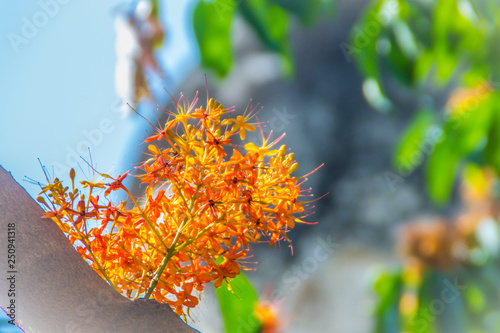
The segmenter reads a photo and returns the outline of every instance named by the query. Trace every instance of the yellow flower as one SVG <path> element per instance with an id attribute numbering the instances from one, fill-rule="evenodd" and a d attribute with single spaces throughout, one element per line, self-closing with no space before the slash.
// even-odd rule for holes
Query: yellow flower
<path id="1" fill-rule="evenodd" d="M 246 137 L 245 130 L 251 131 L 255 131 L 255 127 L 248 123 L 247 122 L 248 119 L 243 116 L 239 115 L 232 121 L 234 124 L 231 130 L 231 132 L 237 132 L 239 129 L 239 132 L 241 140 L 245 140 Z"/>

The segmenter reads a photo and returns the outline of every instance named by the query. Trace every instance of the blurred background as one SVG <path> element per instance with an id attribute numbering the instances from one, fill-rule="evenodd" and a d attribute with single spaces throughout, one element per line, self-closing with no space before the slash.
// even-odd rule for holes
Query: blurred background
<path id="1" fill-rule="evenodd" d="M 44 182 L 42 163 L 50 175 L 67 181 L 69 168 L 80 170 L 82 179 L 91 174 L 84 160 L 91 161 L 99 171 L 119 175 L 140 161 L 145 145 L 140 145 L 150 127 L 132 108 L 152 122 L 166 121 L 159 109 L 174 107 L 168 93 L 176 98 L 182 93 L 191 100 L 197 91 L 202 102 L 206 93 L 242 114 L 249 103 L 263 107 L 258 119 L 265 123 L 264 133 L 286 134 L 283 142 L 292 149 L 299 164 L 298 174 L 305 174 L 325 163 L 306 183 L 320 199 L 310 220 L 318 225 L 299 225 L 289 234 L 294 250 L 284 243 L 271 249 L 263 243 L 253 246 L 253 259 L 259 262 L 258 270 L 246 272 L 246 285 L 255 294 L 257 325 L 245 314 L 219 306 L 224 301 L 210 289 L 187 323 L 204 332 L 500 332 L 500 283 L 497 175 L 500 170 L 500 53 L 500 4 L 495 0 L 193 0 L 176 2 L 168 0 L 106 1 L 90 5 L 70 0 L 0 2 L 0 89 L 2 95 L 0 163 L 34 198 L 40 190 L 31 180 Z M 128 184 L 140 196 L 141 184 L 132 182 Z M 258 134 L 249 135 L 257 143 Z"/>

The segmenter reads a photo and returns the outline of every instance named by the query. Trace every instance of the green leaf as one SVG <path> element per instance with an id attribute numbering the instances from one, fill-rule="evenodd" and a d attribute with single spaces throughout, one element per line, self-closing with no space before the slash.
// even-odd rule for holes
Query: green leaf
<path id="1" fill-rule="evenodd" d="M 457 164 L 461 155 L 456 151 L 453 140 L 445 138 L 436 144 L 435 148 L 430 157 L 427 168 L 427 182 L 431 197 L 436 203 L 441 204 L 446 203 L 449 197 L 457 171 Z"/>
<path id="2" fill-rule="evenodd" d="M 500 18 L 498 18 L 494 29 L 492 29 L 492 34 L 486 42 L 489 47 L 485 49 L 488 54 L 487 59 L 490 68 L 489 68 L 492 81 L 498 83 L 500 80 L 500 61 L 498 61 L 498 56 L 500 53 Z M 496 7 L 497 13 L 500 7 Z"/>
<path id="3" fill-rule="evenodd" d="M 220 306 L 223 318 L 226 333 L 242 332 L 255 333 L 259 332 L 261 327 L 260 321 L 255 317 L 254 312 L 255 307 L 258 301 L 257 294 L 250 281 L 241 273 L 231 280 L 229 285 L 225 280 L 221 287 L 216 289 L 216 293 Z"/>
<path id="4" fill-rule="evenodd" d="M 414 117 L 409 126 L 407 127 L 398 144 L 394 158 L 394 165 L 396 169 L 404 171 L 399 174 L 411 173 L 416 167 L 420 165 L 423 157 L 423 153 L 427 151 L 427 146 L 424 142 L 428 130 L 433 123 L 434 119 L 434 112 L 428 109 L 421 109 Z"/>
<path id="5" fill-rule="evenodd" d="M 423 83 L 428 80 L 428 77 L 432 77 L 431 73 L 435 72 L 435 61 L 433 53 L 429 50 L 424 50 L 418 58 L 416 59 L 414 67 L 414 78 L 420 82 Z"/>
<path id="6" fill-rule="evenodd" d="M 433 55 L 435 60 L 436 76 L 435 78 L 437 83 L 443 86 L 447 84 L 457 67 L 458 63 L 458 58 L 454 55 L 443 51 L 439 51 Z"/>
<path id="7" fill-rule="evenodd" d="M 470 284 L 466 290 L 465 292 L 465 296 L 467 300 L 467 302 L 473 312 L 479 313 L 479 312 L 483 311 L 486 305 L 486 300 L 485 296 L 483 292 L 478 286 L 474 284 Z"/>
<path id="8" fill-rule="evenodd" d="M 234 0 L 216 0 L 209 3 L 203 0 L 198 2 L 194 9 L 193 16 L 194 33 L 199 47 L 201 58 L 201 65 L 215 70 L 219 76 L 224 77 L 228 72 L 232 63 L 232 54 L 230 36 L 231 25 L 234 13 L 234 9 L 236 5 Z"/>
<path id="9" fill-rule="evenodd" d="M 364 76 L 373 78 L 378 82 L 381 80 L 379 64 L 379 57 L 376 46 L 382 30 L 384 28 L 380 22 L 374 19 L 378 16 L 384 1 L 378 0 L 370 3 L 360 19 L 356 24 L 351 32 L 349 48 L 346 55 L 346 50 L 343 51 L 349 63 L 351 60 L 351 54 L 356 61 Z M 373 25 L 379 29 L 370 28 Z"/>
<path id="10" fill-rule="evenodd" d="M 284 68 L 290 70 L 290 64 L 293 64 L 292 57 L 291 46 L 288 37 L 288 15 L 281 7 L 271 4 L 265 0 L 247 0 L 240 2 L 238 7 L 242 15 L 254 30 L 261 41 L 270 50 L 281 54 L 285 63 Z"/>
<path id="11" fill-rule="evenodd" d="M 351 57 L 355 60 L 365 78 L 363 85 L 363 90 L 366 98 L 370 105 L 380 112 L 387 113 L 393 108 L 392 104 L 386 95 L 381 73 L 381 62 L 386 54 L 392 49 L 390 40 L 386 37 L 388 28 L 397 15 L 397 3 L 389 1 L 379 0 L 373 0 L 367 7 L 361 18 L 355 25 L 351 32 L 349 44 L 341 43 L 340 47 L 347 61 L 351 63 Z"/>
<path id="12" fill-rule="evenodd" d="M 473 108 L 465 110 L 461 116 L 451 118 L 446 130 L 450 135 L 450 137 L 455 144 L 456 149 L 462 156 L 470 153 L 485 141 L 488 133 L 491 127 L 492 116 L 495 111 L 489 98 L 484 100 L 476 96 L 468 103 L 475 105 Z"/>
<path id="13" fill-rule="evenodd" d="M 496 106 L 493 117 L 492 115 L 491 127 L 488 136 L 488 140 L 484 152 L 486 164 L 492 167 L 496 170 L 497 174 L 500 174 L 500 110 Z M 494 98 L 499 104 L 500 98 Z"/>
<path id="14" fill-rule="evenodd" d="M 286 10 L 296 15 L 300 18 L 302 24 L 307 25 L 312 25 L 317 22 L 318 22 L 320 17 L 324 15 L 331 16 L 335 13 L 335 8 L 336 0 L 275 0 L 274 2 L 281 7 Z"/>
<path id="15" fill-rule="evenodd" d="M 427 172 L 427 176 L 428 184 L 431 196 L 437 203 L 443 204 L 448 200 L 453 184 L 454 179 L 457 172 L 457 165 L 460 160 L 470 154 L 477 149 L 481 149 L 490 130 L 493 110 L 491 106 L 491 99 L 482 100 L 476 96 L 468 102 L 472 107 L 460 111 L 460 113 L 449 116 L 444 128 L 442 140 L 436 146 L 430 157 Z"/>
<path id="16" fill-rule="evenodd" d="M 485 61 L 486 50 L 491 49 L 481 47 L 485 44 L 485 31 L 484 26 L 474 11 L 469 1 L 447 0 L 437 2 L 434 14 L 433 25 L 433 41 L 432 52 L 434 56 L 436 67 L 436 82 L 444 86 L 452 79 L 452 75 L 458 71 L 460 65 L 465 64 L 464 59 L 467 59 L 467 65 L 483 64 Z M 494 42 L 488 45 L 495 45 Z"/>
<path id="17" fill-rule="evenodd" d="M 363 85 L 362 87 L 363 93 L 368 103 L 375 109 L 380 112 L 385 113 L 389 113 L 392 108 L 392 104 L 390 100 L 386 97 L 382 91 L 379 81 L 372 77 L 369 77 L 363 81 Z"/>
<path id="18" fill-rule="evenodd" d="M 395 333 L 400 332 L 399 328 L 399 315 L 398 310 L 399 302 L 399 298 L 401 294 L 402 286 L 402 275 L 401 271 L 393 272 L 387 271 L 380 273 L 373 285 L 373 288 L 379 298 L 375 313 L 375 333 Z"/>
<path id="19" fill-rule="evenodd" d="M 418 52 L 414 35 L 406 23 L 400 19 L 395 19 L 392 25 L 391 38 L 391 48 L 388 56 L 388 60 L 387 64 L 393 76 L 401 82 L 408 86 L 412 86 L 414 79 L 414 70 L 415 60 L 418 56 Z"/>
<path id="20" fill-rule="evenodd" d="M 434 47 L 444 52 L 450 47 L 448 37 L 451 30 L 452 32 L 453 21 L 456 20 L 458 15 L 457 10 L 457 0 L 442 0 L 438 2 L 437 1 L 434 13 L 433 28 L 433 35 L 436 45 L 435 43 Z"/>

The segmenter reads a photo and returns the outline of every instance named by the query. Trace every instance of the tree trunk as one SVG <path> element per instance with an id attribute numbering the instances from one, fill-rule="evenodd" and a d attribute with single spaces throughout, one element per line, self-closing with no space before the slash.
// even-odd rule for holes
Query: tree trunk
<path id="1" fill-rule="evenodd" d="M 182 321 L 167 304 L 160 304 L 153 300 L 139 300 L 132 302 L 118 293 L 95 272 L 74 249 L 56 224 L 49 219 L 41 219 L 43 210 L 10 175 L 0 165 L 0 259 L 0 266 L 3 274 L 0 280 L 0 305 L 8 313 L 14 313 L 16 321 L 22 329 L 28 332 L 121 332 L 197 332 Z M 15 254 L 15 261 L 9 261 L 8 254 Z"/>

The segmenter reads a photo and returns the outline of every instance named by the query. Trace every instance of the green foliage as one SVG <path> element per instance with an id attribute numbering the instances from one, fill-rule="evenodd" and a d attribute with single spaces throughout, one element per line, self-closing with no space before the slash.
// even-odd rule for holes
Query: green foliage
<path id="1" fill-rule="evenodd" d="M 215 70 L 219 76 L 226 76 L 232 63 L 232 54 L 230 38 L 231 25 L 233 17 L 226 10 L 235 6 L 234 0 L 216 0 L 211 2 L 200 1 L 196 6 L 193 13 L 194 32 L 199 46 L 202 65 Z"/>
<path id="2" fill-rule="evenodd" d="M 427 170 L 427 180 L 429 191 L 435 202 L 441 204 L 446 203 L 449 197 L 457 170 L 456 170 L 460 155 L 455 149 L 454 145 L 452 140 L 448 139 L 449 140 L 444 140 L 435 145 L 435 149 L 429 160 Z"/>
<path id="3" fill-rule="evenodd" d="M 489 166 L 500 175 L 500 96 L 499 91 L 500 61 L 500 3 L 496 0 L 375 0 L 370 3 L 352 31 L 350 42 L 340 46 L 347 60 L 355 60 L 364 78 L 363 91 L 369 103 L 381 112 L 396 111 L 393 99 L 384 88 L 390 81 L 409 91 L 416 97 L 415 116 L 401 137 L 395 151 L 393 164 L 401 177 L 413 172 L 426 159 L 427 184 L 431 198 L 438 204 L 446 204 L 462 170 L 473 174 L 483 166 Z M 415 262 L 409 261 L 404 269 L 394 272 L 382 272 L 374 283 L 374 290 L 379 302 L 375 310 L 376 321 L 374 332 L 442 333 L 500 332 L 500 270 L 498 221 L 486 218 L 474 224 L 475 234 L 462 243 L 469 251 L 449 269 L 424 261 L 422 276 L 408 268 Z M 437 247 L 436 252 L 448 250 Z"/>
<path id="4" fill-rule="evenodd" d="M 220 306 L 226 333 L 241 332 L 256 333 L 260 331 L 261 324 L 254 314 L 254 310 L 258 301 L 257 294 L 250 282 L 244 275 L 242 272 L 230 281 L 230 284 L 224 281 L 221 287 L 217 288 L 216 293 Z"/>
<path id="5" fill-rule="evenodd" d="M 272 4 L 266 0 L 245 0 L 239 4 L 240 11 L 243 16 L 256 33 L 259 38 L 268 49 L 282 55 L 284 59 L 285 71 L 289 73 L 293 68 L 291 56 L 291 47 L 288 38 L 288 14 L 281 8 Z"/>
<path id="6" fill-rule="evenodd" d="M 403 136 L 395 154 L 395 167 L 412 172 L 420 163 L 405 162 L 410 156 L 417 160 L 428 156 L 427 177 L 430 195 L 436 203 L 443 204 L 447 202 L 454 185 L 454 180 L 462 165 L 472 160 L 500 171 L 500 143 L 498 105 L 500 100 L 497 83 L 500 76 L 500 4 L 495 0 L 375 0 L 369 5 L 352 31 L 350 45 L 340 45 L 348 61 L 353 57 L 365 78 L 363 87 L 366 98 L 371 105 L 383 112 L 394 111 L 394 104 L 384 89 L 387 80 L 392 80 L 411 90 L 421 104 L 414 107 L 418 114 Z M 440 128 L 443 134 L 441 139 L 434 142 L 435 147 L 423 153 L 417 148 L 429 144 L 425 131 L 429 128 Z M 440 102 L 444 96 L 448 98 L 448 104 Z M 434 109 L 433 116 L 429 114 L 429 105 Z"/>
<path id="7" fill-rule="evenodd" d="M 398 332 L 417 333 L 466 333 L 470 332 L 485 333 L 500 331 L 500 271 L 498 267 L 499 262 L 497 257 L 488 257 L 487 262 L 479 265 L 471 263 L 447 272 L 443 272 L 432 268 L 427 271 L 422 281 L 416 284 L 406 279 L 404 270 L 391 273 L 383 271 L 374 283 L 374 287 L 378 302 L 375 312 L 375 326 L 373 332 L 378 333 Z M 415 297 L 416 302 L 414 309 L 409 309 L 408 304 L 404 305 L 405 297 Z M 379 288 L 382 283 L 385 288 Z"/>
<path id="8" fill-rule="evenodd" d="M 283 71 L 285 75 L 292 75 L 294 69 L 289 36 L 289 22 L 292 14 L 297 15 L 303 24 L 310 25 L 319 20 L 320 16 L 326 14 L 331 15 L 334 11 L 334 0 L 215 0 L 211 1 L 199 0 L 193 14 L 193 22 L 196 39 L 199 47 L 201 58 L 201 63 L 204 67 L 215 70 L 220 77 L 226 76 L 232 64 L 232 47 L 231 43 L 232 23 L 236 15 L 241 15 L 256 34 L 262 43 L 269 51 L 277 53 L 282 56 Z"/>
<path id="9" fill-rule="evenodd" d="M 395 153 L 394 160 L 394 166 L 403 173 L 407 173 L 411 172 L 419 165 L 425 151 L 425 146 L 421 146 L 426 140 L 427 133 L 434 121 L 434 115 L 432 111 L 427 109 L 421 109 L 416 115 L 402 136 Z"/>
<path id="10" fill-rule="evenodd" d="M 494 102 L 491 121 L 492 125 L 489 130 L 487 141 L 484 151 L 485 151 L 485 163 L 491 166 L 500 173 L 500 116 L 500 99 L 497 98 Z"/>
<path id="11" fill-rule="evenodd" d="M 379 59 L 377 56 L 377 42 L 380 37 L 380 27 L 373 31 L 368 28 L 369 23 L 379 25 L 378 21 L 370 21 L 380 13 L 382 1 L 373 1 L 369 6 L 359 21 L 355 26 L 351 34 L 351 45 L 346 46 L 342 45 L 340 46 L 349 48 L 343 50 L 349 63 L 351 60 L 350 56 L 354 53 L 354 58 L 357 62 L 364 76 L 368 79 L 373 79 L 377 82 L 381 81 Z M 367 36 L 363 31 L 370 31 L 370 36 Z"/>
<path id="12" fill-rule="evenodd" d="M 399 333 L 398 329 L 398 304 L 397 302 L 401 295 L 402 277 L 401 272 L 387 272 L 381 271 L 377 277 L 373 285 L 373 288 L 379 300 L 379 302 L 375 310 L 376 322 L 375 333 Z"/>
<path id="13" fill-rule="evenodd" d="M 330 0 L 329 1 L 321 0 L 275 0 L 274 3 L 275 3 L 287 11 L 299 17 L 300 21 L 305 25 L 311 25 L 318 21 L 322 15 L 333 15 L 335 12 L 335 6 L 334 1 Z"/>
<path id="14" fill-rule="evenodd" d="M 428 183 L 431 196 L 437 202 L 443 204 L 447 201 L 452 188 L 454 177 L 456 175 L 457 165 L 461 159 L 464 163 L 469 159 L 474 158 L 477 152 L 481 157 L 484 151 L 485 143 L 489 134 L 493 127 L 497 126 L 493 114 L 494 109 L 490 101 L 478 103 L 478 106 L 470 108 L 464 113 L 449 117 L 443 124 L 443 139 L 437 143 L 433 152 L 429 160 L 427 171 Z M 495 152 L 500 146 L 495 146 Z M 475 162 L 483 162 L 482 157 L 481 160 Z"/>

